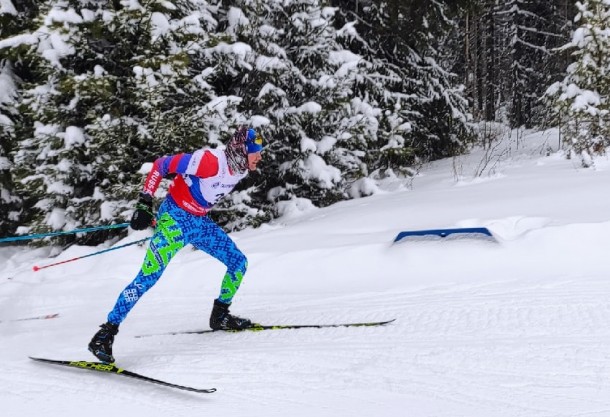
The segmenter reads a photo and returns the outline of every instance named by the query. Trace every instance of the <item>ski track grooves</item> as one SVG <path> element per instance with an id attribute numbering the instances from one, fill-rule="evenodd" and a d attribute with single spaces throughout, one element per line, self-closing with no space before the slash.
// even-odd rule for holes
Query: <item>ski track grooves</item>
<path id="1" fill-rule="evenodd" d="M 605 348 L 610 342 L 610 332 L 606 330 L 610 317 L 610 308 L 598 281 L 580 282 L 565 280 L 545 286 L 523 282 L 439 287 L 386 294 L 373 293 L 340 298 L 321 316 L 307 321 L 312 323 L 358 321 L 397 319 L 394 323 L 379 327 L 307 329 L 249 333 L 164 336 L 141 339 L 129 337 L 142 331 L 131 328 L 115 345 L 115 353 L 122 355 L 121 366 L 155 377 L 186 385 L 216 386 L 215 399 L 195 400 L 190 395 L 154 385 L 146 386 L 110 375 L 82 374 L 78 370 L 50 369 L 20 364 L 0 378 L 0 383 L 8 389 L 4 396 L 24 399 L 45 391 L 66 399 L 85 398 L 103 402 L 105 395 L 111 395 L 114 401 L 144 410 L 178 415 L 202 404 L 236 402 L 246 396 L 249 405 L 232 404 L 232 411 L 241 413 L 273 406 L 272 416 L 291 409 L 301 410 L 301 416 L 316 411 L 317 415 L 325 416 L 353 410 L 356 403 L 364 416 L 376 409 L 385 416 L 398 405 L 416 401 L 445 405 L 440 416 L 450 416 L 454 406 L 458 415 L 476 409 L 489 415 L 512 417 L 518 415 L 545 417 L 605 414 L 610 408 L 606 394 L 610 389 Z M 301 321 L 312 303 L 302 302 L 290 321 Z M 278 315 L 290 318 L 291 305 L 285 305 Z M 32 329 L 47 327 L 42 323 L 30 324 Z M 32 372 L 38 375 L 32 384 Z"/>

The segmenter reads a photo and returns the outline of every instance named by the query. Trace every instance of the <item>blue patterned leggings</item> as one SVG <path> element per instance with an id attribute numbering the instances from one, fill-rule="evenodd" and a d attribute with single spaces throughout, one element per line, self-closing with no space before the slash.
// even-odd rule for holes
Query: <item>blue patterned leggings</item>
<path id="1" fill-rule="evenodd" d="M 171 260 L 179 250 L 189 243 L 219 260 L 226 265 L 227 271 L 222 282 L 219 300 L 226 303 L 231 302 L 241 283 L 247 268 L 247 259 L 231 239 L 222 229 L 206 216 L 195 216 L 179 208 L 169 196 L 161 205 L 157 217 L 157 225 L 145 257 L 141 270 L 133 281 L 121 292 L 113 309 L 108 315 L 108 321 L 117 325 L 121 323 L 144 293 L 150 289 L 158 280 Z"/>

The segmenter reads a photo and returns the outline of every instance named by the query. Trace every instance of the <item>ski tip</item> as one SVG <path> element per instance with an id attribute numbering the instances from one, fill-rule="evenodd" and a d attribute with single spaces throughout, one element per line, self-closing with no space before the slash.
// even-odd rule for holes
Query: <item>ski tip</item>
<path id="1" fill-rule="evenodd" d="M 29 357 L 29 359 L 40 362 L 51 363 L 62 362 L 57 360 L 51 359 L 43 358 L 31 356 L 27 356 Z"/>
<path id="2" fill-rule="evenodd" d="M 52 363 L 56 362 L 55 360 L 42 358 L 32 356 L 28 356 L 29 358 L 30 359 L 37 362 L 46 363 Z"/>

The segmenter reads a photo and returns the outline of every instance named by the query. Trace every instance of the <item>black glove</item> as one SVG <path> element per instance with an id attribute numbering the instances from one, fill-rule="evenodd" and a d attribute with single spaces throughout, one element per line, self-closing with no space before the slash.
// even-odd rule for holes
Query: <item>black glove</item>
<path id="1" fill-rule="evenodd" d="M 140 193 L 140 197 L 138 202 L 136 206 L 136 210 L 133 215 L 131 219 L 130 225 L 132 229 L 137 230 L 143 230 L 152 225 L 153 221 L 152 196 L 148 194 L 144 193 Z"/>

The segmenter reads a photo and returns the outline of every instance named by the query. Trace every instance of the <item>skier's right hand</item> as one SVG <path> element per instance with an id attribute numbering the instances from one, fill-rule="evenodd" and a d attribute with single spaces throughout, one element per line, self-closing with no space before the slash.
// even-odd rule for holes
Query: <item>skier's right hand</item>
<path id="1" fill-rule="evenodd" d="M 146 193 L 141 193 L 139 200 L 136 206 L 136 210 L 133 215 L 131 219 L 130 224 L 131 228 L 135 230 L 143 230 L 152 225 L 153 221 L 152 196 Z"/>

